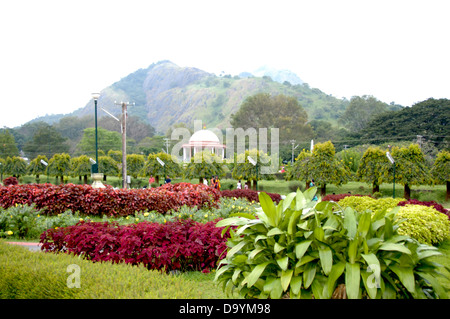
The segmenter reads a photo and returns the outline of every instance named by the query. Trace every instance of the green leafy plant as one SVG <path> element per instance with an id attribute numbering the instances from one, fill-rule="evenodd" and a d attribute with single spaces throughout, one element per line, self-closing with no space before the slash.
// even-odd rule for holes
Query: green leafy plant
<path id="1" fill-rule="evenodd" d="M 374 214 L 369 211 L 359 212 L 349 207 L 342 210 L 336 203 L 323 201 L 318 203 L 312 200 L 317 190 L 313 187 L 304 192 L 298 191 L 289 195 L 276 206 L 265 193 L 259 193 L 261 209 L 256 213 L 256 217 L 244 214 L 219 221 L 216 227 L 224 227 L 230 231 L 227 255 L 219 264 L 215 280 L 221 283 L 225 292 L 230 293 L 236 290 L 242 296 L 246 298 L 332 298 L 381 298 L 385 299 L 406 298 L 446 298 L 447 294 L 437 279 L 439 265 L 430 261 L 429 257 L 439 255 L 437 248 L 422 244 L 412 238 L 398 234 L 399 220 L 395 217 L 399 207 L 389 210 L 381 210 Z"/>
<path id="2" fill-rule="evenodd" d="M 0 231 L 2 231 L 7 235 L 12 235 L 19 238 L 24 238 L 32 236 L 36 229 L 39 211 L 35 209 L 34 205 L 29 206 L 17 204 L 9 208 L 0 212 Z"/>

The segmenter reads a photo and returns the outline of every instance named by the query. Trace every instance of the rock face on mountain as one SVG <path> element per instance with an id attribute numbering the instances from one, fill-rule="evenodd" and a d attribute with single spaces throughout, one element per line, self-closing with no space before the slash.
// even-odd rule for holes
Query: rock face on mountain
<path id="1" fill-rule="evenodd" d="M 319 119 L 336 120 L 344 110 L 348 102 L 333 97 L 324 93 L 317 89 L 311 89 L 307 84 L 303 84 L 298 76 L 287 70 L 277 73 L 273 70 L 261 69 L 266 75 L 259 77 L 252 74 L 245 76 L 217 75 L 192 67 L 181 67 L 169 61 L 162 61 L 151 65 L 146 69 L 137 70 L 101 91 L 99 102 L 99 116 L 107 116 L 100 108 L 104 108 L 116 115 L 121 114 L 121 107 L 114 102 L 124 101 L 134 102 L 136 104 L 128 108 L 129 114 L 137 116 L 149 123 L 159 132 L 164 133 L 174 124 L 183 122 L 191 126 L 194 120 L 202 120 L 207 127 L 216 127 L 222 129 L 230 126 L 230 115 L 237 112 L 243 101 L 249 96 L 262 92 L 273 94 L 281 94 L 298 97 L 300 103 L 307 112 L 310 119 Z M 82 116 L 88 114 L 93 114 L 93 104 L 90 100 L 85 107 L 75 111 L 71 115 Z M 278 82 L 267 75 L 269 71 L 277 78 Z M 287 80 L 286 75 L 289 75 L 293 83 Z"/>

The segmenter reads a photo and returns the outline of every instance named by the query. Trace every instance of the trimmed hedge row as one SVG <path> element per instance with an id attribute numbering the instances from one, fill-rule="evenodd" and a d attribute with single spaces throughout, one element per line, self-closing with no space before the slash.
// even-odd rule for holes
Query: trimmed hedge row
<path id="1" fill-rule="evenodd" d="M 166 184 L 157 188 L 143 189 L 115 189 L 108 187 L 101 189 L 96 189 L 88 185 L 81 185 L 69 184 L 61 185 L 43 184 L 13 185 L 6 187 L 0 187 L 0 207 L 7 208 L 17 204 L 30 205 L 34 203 L 36 208 L 43 210 L 45 214 L 56 215 L 68 210 L 77 211 L 82 214 L 89 215 L 125 216 L 133 214 L 137 211 L 156 211 L 160 213 L 165 213 L 171 210 L 175 210 L 184 205 L 191 207 L 197 206 L 199 208 L 216 206 L 221 193 L 213 188 L 201 184 L 179 183 L 177 184 Z"/>
<path id="2" fill-rule="evenodd" d="M 128 263 L 134 265 L 142 264 L 149 269 L 163 270 L 167 271 L 176 270 L 186 271 L 197 270 L 208 271 L 215 268 L 227 247 L 226 243 L 229 233 L 221 234 L 223 229 L 215 227 L 216 221 L 205 223 L 196 222 L 190 219 L 180 219 L 164 223 L 153 223 L 144 221 L 136 224 L 125 225 L 119 225 L 115 222 L 80 222 L 73 226 L 47 230 L 41 236 L 42 250 L 49 252 L 65 252 L 80 255 L 95 262 L 109 261 L 115 263 Z"/>

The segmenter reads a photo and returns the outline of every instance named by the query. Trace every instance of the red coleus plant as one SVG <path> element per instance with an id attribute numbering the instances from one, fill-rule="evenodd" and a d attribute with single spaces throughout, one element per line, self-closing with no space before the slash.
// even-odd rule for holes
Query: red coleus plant
<path id="1" fill-rule="evenodd" d="M 216 206 L 220 196 L 220 192 L 210 187 L 200 184 L 181 183 L 177 184 L 166 184 L 158 188 L 142 189 L 120 189 L 116 190 L 111 187 L 96 190 L 89 185 L 81 185 L 69 184 L 56 186 L 51 184 L 14 185 L 7 187 L 0 187 L 0 206 L 6 208 L 18 204 L 35 204 L 37 209 L 43 209 L 47 214 L 56 215 L 67 210 L 78 211 L 82 214 L 91 215 L 125 216 L 133 214 L 137 211 L 152 210 L 164 213 L 172 209 L 176 210 L 183 205 L 192 207 L 197 205 L 198 208 Z"/>
<path id="2" fill-rule="evenodd" d="M 120 226 L 116 223 L 100 222 L 80 222 L 73 226 L 48 230 L 41 235 L 42 250 L 49 252 L 65 252 L 83 256 L 95 262 L 110 261 L 114 263 L 129 263 L 134 265 L 143 264 L 149 269 L 165 270 L 166 271 L 179 270 L 183 271 L 198 270 L 208 271 L 215 268 L 219 260 L 224 257 L 227 247 L 226 243 L 230 233 L 221 234 L 223 229 L 215 227 L 215 221 L 204 224 L 189 219 L 169 222 L 163 224 L 144 222 L 124 226 Z"/>

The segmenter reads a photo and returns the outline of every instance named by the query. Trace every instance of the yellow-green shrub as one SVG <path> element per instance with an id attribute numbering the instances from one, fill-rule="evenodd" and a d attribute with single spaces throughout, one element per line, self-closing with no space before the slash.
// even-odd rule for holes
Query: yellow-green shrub
<path id="1" fill-rule="evenodd" d="M 447 216 L 439 212 L 434 208 L 421 205 L 407 205 L 400 208 L 399 212 L 397 213 L 397 217 L 404 220 L 400 225 L 398 230 L 399 234 L 407 235 L 418 240 L 419 242 L 434 245 L 438 244 L 450 237 L 450 222 Z"/>
<path id="2" fill-rule="evenodd" d="M 391 209 L 397 206 L 399 202 L 406 200 L 403 198 L 386 198 L 376 199 L 366 196 L 349 196 L 342 199 L 338 202 L 341 207 L 350 207 L 354 209 L 359 212 L 363 212 L 367 210 L 370 210 L 375 213 L 383 209 Z"/>

